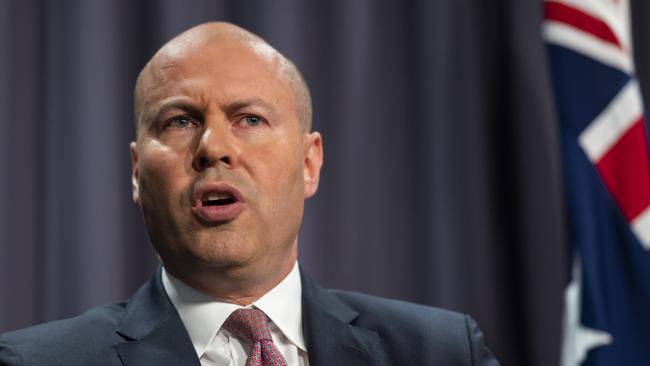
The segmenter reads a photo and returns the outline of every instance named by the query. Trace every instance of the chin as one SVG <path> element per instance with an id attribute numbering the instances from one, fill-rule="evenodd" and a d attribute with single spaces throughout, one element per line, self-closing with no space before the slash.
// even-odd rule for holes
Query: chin
<path id="1" fill-rule="evenodd" d="M 225 268 L 242 266 L 250 260 L 252 249 L 247 245 L 247 241 L 238 240 L 227 235 L 220 235 L 216 239 L 213 234 L 210 238 L 203 238 L 196 241 L 194 245 L 190 247 L 187 254 L 194 263 L 202 267 L 213 268 Z"/>

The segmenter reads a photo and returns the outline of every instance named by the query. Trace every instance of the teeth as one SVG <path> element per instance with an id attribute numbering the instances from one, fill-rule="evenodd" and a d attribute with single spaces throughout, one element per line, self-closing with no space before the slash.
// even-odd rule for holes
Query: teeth
<path id="1" fill-rule="evenodd" d="M 213 192 L 204 196 L 203 201 L 209 201 L 225 199 L 231 198 L 230 194 Z"/>

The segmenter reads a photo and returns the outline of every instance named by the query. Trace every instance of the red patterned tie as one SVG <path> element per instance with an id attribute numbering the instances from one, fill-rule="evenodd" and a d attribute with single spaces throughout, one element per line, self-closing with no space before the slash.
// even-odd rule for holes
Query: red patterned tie
<path id="1" fill-rule="evenodd" d="M 251 349 L 247 360 L 245 366 L 287 366 L 286 361 L 272 341 L 270 331 L 268 327 L 266 315 L 261 311 L 257 309 L 238 309 L 231 314 L 222 325 L 236 337 L 251 343 Z"/>

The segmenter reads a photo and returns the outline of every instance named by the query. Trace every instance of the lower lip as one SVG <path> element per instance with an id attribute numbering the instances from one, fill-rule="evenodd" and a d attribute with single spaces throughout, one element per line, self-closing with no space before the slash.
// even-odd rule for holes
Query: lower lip
<path id="1" fill-rule="evenodd" d="M 192 211 L 203 221 L 210 223 L 221 223 L 235 219 L 241 212 L 244 207 L 243 203 L 238 201 L 234 203 L 226 205 L 216 206 L 198 206 L 193 208 Z"/>

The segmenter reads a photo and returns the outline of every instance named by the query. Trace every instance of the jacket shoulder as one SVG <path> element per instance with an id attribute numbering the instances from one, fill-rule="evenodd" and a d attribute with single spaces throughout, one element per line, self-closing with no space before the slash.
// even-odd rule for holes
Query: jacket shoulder
<path id="1" fill-rule="evenodd" d="M 69 365 L 82 364 L 92 364 L 99 355 L 109 351 L 116 342 L 122 339 L 115 330 L 124 312 L 125 303 L 115 303 L 94 308 L 79 316 L 38 325 L 0 335 L 0 365 L 40 365 L 63 364 Z"/>
<path id="2" fill-rule="evenodd" d="M 334 296 L 354 309 L 359 313 L 357 322 L 372 325 L 378 330 L 397 331 L 411 333 L 422 333 L 428 337 L 434 337 L 439 336 L 447 338 L 455 333 L 459 336 L 467 338 L 467 330 L 466 325 L 467 315 L 439 308 L 398 300 L 384 298 L 355 292 L 339 290 L 330 290 Z"/>
<path id="3" fill-rule="evenodd" d="M 400 363 L 409 362 L 425 364 L 481 365 L 499 365 L 484 344 L 482 333 L 472 318 L 465 314 L 428 306 L 397 300 L 388 299 L 354 292 L 339 290 L 328 290 L 335 297 L 355 310 L 358 314 L 352 325 L 372 330 L 379 335 L 380 347 L 386 358 Z"/>

